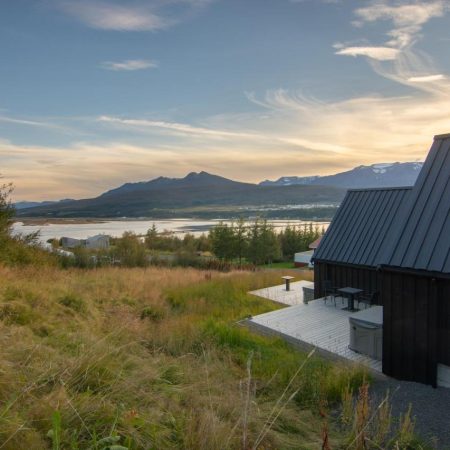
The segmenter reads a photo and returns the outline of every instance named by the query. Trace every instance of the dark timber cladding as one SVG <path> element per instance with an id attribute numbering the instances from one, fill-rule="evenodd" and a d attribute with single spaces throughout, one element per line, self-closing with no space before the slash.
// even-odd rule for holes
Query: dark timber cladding
<path id="1" fill-rule="evenodd" d="M 375 271 L 386 240 L 393 233 L 392 225 L 397 213 L 411 191 L 411 187 L 393 188 L 349 190 L 326 233 L 314 255 L 316 281 L 316 296 L 322 296 L 320 280 L 331 280 L 335 286 L 347 286 L 360 287 L 366 290 L 374 291 L 379 289 L 379 277 Z"/>
<path id="2" fill-rule="evenodd" d="M 314 255 L 315 285 L 315 297 L 323 296 L 323 280 L 329 280 L 336 287 L 350 286 L 380 293 L 379 300 L 383 307 L 383 372 L 393 377 L 436 385 L 439 365 L 450 366 L 450 134 L 436 137 L 415 185 L 411 188 L 374 189 L 349 191 Z"/>
<path id="3" fill-rule="evenodd" d="M 381 257 L 382 271 L 382 299 L 384 307 L 383 372 L 394 377 L 419 381 L 436 385 L 437 364 L 450 365 L 450 135 L 436 137 L 425 164 L 411 193 L 394 224 L 396 233 L 390 237 Z"/>

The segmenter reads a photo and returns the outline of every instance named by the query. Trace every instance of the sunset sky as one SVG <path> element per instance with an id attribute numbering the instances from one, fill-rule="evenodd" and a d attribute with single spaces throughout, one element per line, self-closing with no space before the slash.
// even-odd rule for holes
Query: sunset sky
<path id="1" fill-rule="evenodd" d="M 203 170 L 238 180 L 255 182 L 287 175 L 333 174 L 364 163 L 423 160 L 431 144 L 433 135 L 450 132 L 450 0 L 84 0 L 4 0 L 0 2 L 0 171 L 4 181 L 14 181 L 16 201 L 91 197 L 129 181 L 147 180 L 161 175 L 179 177 L 191 171 Z"/>

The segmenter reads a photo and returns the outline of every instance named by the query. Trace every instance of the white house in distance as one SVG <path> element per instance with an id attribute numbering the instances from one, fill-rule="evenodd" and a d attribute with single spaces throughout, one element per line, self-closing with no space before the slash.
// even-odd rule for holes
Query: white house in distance
<path id="1" fill-rule="evenodd" d="M 295 253 L 294 258 L 294 263 L 295 267 L 312 267 L 312 265 L 311 260 L 315 250 L 319 244 L 321 240 L 322 237 L 319 237 L 319 238 L 310 244 L 309 245 L 310 250 L 308 251 L 303 252 Z"/>
<path id="2" fill-rule="evenodd" d="M 78 239 L 67 237 L 62 237 L 60 241 L 61 246 L 65 248 L 73 248 L 82 247 L 90 249 L 108 249 L 110 244 L 110 240 L 109 236 L 100 234 L 84 239 Z"/>
<path id="3" fill-rule="evenodd" d="M 86 248 L 93 249 L 105 249 L 109 248 L 109 236 L 105 235 L 96 235 L 92 237 L 88 237 L 85 242 L 85 244 Z"/>

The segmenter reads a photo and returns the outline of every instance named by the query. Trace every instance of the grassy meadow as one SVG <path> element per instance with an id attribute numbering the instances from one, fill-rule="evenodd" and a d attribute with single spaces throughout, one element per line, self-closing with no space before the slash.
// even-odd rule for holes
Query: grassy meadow
<path id="1" fill-rule="evenodd" d="M 305 449 L 358 448 L 358 427 L 365 427 L 368 411 L 363 399 L 359 404 L 363 412 L 354 419 L 350 392 L 360 387 L 366 374 L 364 370 L 328 362 L 314 356 L 299 353 L 280 340 L 258 336 L 237 325 L 238 319 L 279 308 L 276 304 L 248 295 L 247 291 L 279 283 L 279 271 L 221 274 L 188 269 L 149 268 L 145 269 L 108 268 L 93 270 L 69 269 L 44 266 L 0 267 L 0 449 L 222 449 Z"/>

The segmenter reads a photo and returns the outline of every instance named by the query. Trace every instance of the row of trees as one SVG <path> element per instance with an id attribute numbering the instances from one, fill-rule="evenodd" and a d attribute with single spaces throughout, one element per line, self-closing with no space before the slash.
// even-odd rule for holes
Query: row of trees
<path id="1" fill-rule="evenodd" d="M 308 245 L 323 234 L 323 230 L 310 224 L 299 227 L 288 227 L 278 235 L 273 225 L 264 220 L 257 220 L 250 224 L 241 220 L 233 224 L 221 223 L 210 230 L 209 237 L 212 251 L 216 257 L 227 261 L 236 260 L 241 264 L 243 259 L 257 265 L 270 263 L 277 260 L 292 260 L 294 253 L 307 250 Z"/>
<path id="2" fill-rule="evenodd" d="M 185 234 L 182 239 L 168 232 L 159 233 L 154 223 L 153 225 L 147 232 L 145 238 L 145 245 L 150 250 L 154 250 L 170 252 L 186 251 L 195 252 L 204 252 L 211 251 L 211 243 L 207 236 L 203 234 L 201 236 L 197 237 L 189 233 Z"/>
<path id="3" fill-rule="evenodd" d="M 166 232 L 159 233 L 155 226 L 149 229 L 144 237 L 140 237 L 131 232 L 125 232 L 122 237 L 113 239 L 111 249 L 98 253 L 97 265 L 101 260 L 118 263 L 124 266 L 145 266 L 149 264 L 156 264 L 187 265 L 200 266 L 206 262 L 211 263 L 212 254 L 222 263 L 259 265 L 271 263 L 277 261 L 292 261 L 294 253 L 307 250 L 309 244 L 315 240 L 322 234 L 323 230 L 310 224 L 294 227 L 289 226 L 278 234 L 273 225 L 266 220 L 257 220 L 250 223 L 240 220 L 234 223 L 220 223 L 211 229 L 208 235 L 195 236 L 188 233 L 182 238 Z M 76 255 L 79 260 L 90 256 L 87 251 L 77 250 Z"/>

